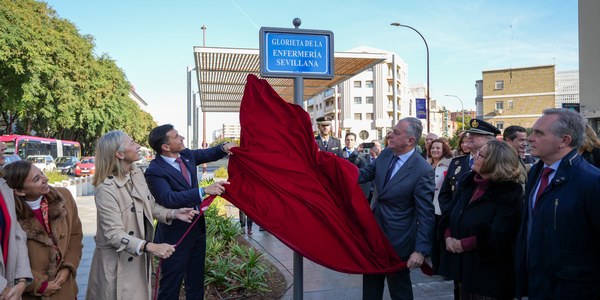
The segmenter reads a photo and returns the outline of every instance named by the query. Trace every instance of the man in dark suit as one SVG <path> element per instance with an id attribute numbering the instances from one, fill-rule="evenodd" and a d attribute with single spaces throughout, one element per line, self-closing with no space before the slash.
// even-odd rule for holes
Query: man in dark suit
<path id="1" fill-rule="evenodd" d="M 331 152 L 332 153 L 339 157 L 343 157 L 342 149 L 340 140 L 332 136 L 331 135 L 331 123 L 332 119 L 327 116 L 316 118 L 318 128 L 320 133 L 316 138 L 316 141 L 321 151 Z"/>
<path id="2" fill-rule="evenodd" d="M 400 258 L 406 261 L 409 268 L 417 268 L 421 266 L 425 258 L 431 251 L 434 222 L 434 212 L 433 199 L 435 187 L 433 170 L 430 166 L 415 149 L 422 132 L 422 126 L 421 121 L 415 118 L 405 118 L 400 120 L 387 135 L 388 145 L 374 162 L 361 169 L 358 181 L 362 183 L 374 180 L 375 189 L 372 206 L 374 215 L 379 225 L 393 246 Z M 382 299 L 385 279 L 387 279 L 389 291 L 393 299 L 412 299 L 413 295 L 409 269 L 404 270 L 391 274 L 367 274 L 363 276 L 363 299 Z"/>
<path id="3" fill-rule="evenodd" d="M 524 207 L 516 249 L 517 297 L 528 296 L 529 299 L 600 299 L 600 170 L 584 161 L 578 151 L 579 147 L 583 144 L 587 122 L 580 113 L 566 109 L 551 108 L 543 111 L 543 116 L 536 121 L 531 134 L 528 139 L 532 155 L 540 159 L 531 169 L 526 185 Z"/>
<path id="4" fill-rule="evenodd" d="M 236 145 L 232 143 L 220 145 L 212 148 L 197 150 L 186 149 L 182 138 L 171 124 L 165 124 L 152 129 L 149 135 L 149 144 L 158 155 L 150 164 L 145 173 L 146 180 L 149 188 L 157 203 L 167 208 L 198 207 L 206 195 L 221 195 L 225 190 L 225 186 L 229 182 L 218 182 L 204 188 L 198 188 L 197 166 L 203 163 L 215 161 L 227 155 L 229 150 Z M 190 230 L 171 257 L 163 261 L 161 268 L 161 275 L 158 299 L 165 299 L 174 300 L 179 299 L 181 284 L 185 280 L 186 299 L 203 299 L 204 293 L 204 276 L 206 241 L 206 231 L 204 215 L 199 220 L 190 224 L 175 219 L 170 226 L 159 222 L 156 232 L 155 242 L 160 243 L 176 244 L 182 237 L 186 231 Z"/>

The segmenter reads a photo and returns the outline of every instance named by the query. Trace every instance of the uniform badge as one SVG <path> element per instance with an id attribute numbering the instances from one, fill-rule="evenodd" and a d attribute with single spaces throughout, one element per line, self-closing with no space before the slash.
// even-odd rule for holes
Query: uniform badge
<path id="1" fill-rule="evenodd" d="M 455 171 L 454 175 L 455 175 L 459 174 L 461 170 L 461 166 L 458 166 Z"/>
<path id="2" fill-rule="evenodd" d="M 458 165 L 459 163 L 459 161 L 457 160 L 455 160 L 455 165 Z"/>
<path id="3" fill-rule="evenodd" d="M 474 118 L 471 122 L 471 127 L 476 128 L 477 128 L 479 124 L 477 120 L 475 119 Z"/>

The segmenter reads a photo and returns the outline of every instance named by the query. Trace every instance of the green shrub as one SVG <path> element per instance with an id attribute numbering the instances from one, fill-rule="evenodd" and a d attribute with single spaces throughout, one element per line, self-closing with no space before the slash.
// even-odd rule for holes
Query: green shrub
<path id="1" fill-rule="evenodd" d="M 223 166 L 214 171 L 214 177 L 219 178 L 228 178 L 228 174 L 227 169 Z"/>

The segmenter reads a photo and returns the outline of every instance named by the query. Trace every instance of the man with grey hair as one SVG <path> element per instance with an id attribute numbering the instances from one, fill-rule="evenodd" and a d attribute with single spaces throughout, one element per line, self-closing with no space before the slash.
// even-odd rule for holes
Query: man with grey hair
<path id="1" fill-rule="evenodd" d="M 418 268 L 423 263 L 425 256 L 431 253 L 434 222 L 434 208 L 432 200 L 435 188 L 433 169 L 420 155 L 415 149 L 423 129 L 421 121 L 415 118 L 405 118 L 400 120 L 387 135 L 388 145 L 374 162 L 359 170 L 359 183 L 373 181 L 375 189 L 371 206 L 375 217 L 379 225 L 393 246 L 400 258 L 406 261 L 409 268 Z M 363 299 L 382 299 L 385 279 L 387 279 L 389 291 L 392 299 L 412 299 L 413 295 L 409 269 L 390 274 L 364 274 L 363 279 Z"/>
<path id="2" fill-rule="evenodd" d="M 520 231 L 517 239 L 516 258 L 516 266 L 518 284 L 517 297 L 527 296 L 531 299 L 600 299 L 600 171 L 583 160 L 578 151 L 584 140 L 586 121 L 579 113 L 565 109 L 546 109 L 534 125 L 532 134 L 528 138 L 532 155 L 541 158 L 532 168 L 526 184 L 523 214 Z"/>

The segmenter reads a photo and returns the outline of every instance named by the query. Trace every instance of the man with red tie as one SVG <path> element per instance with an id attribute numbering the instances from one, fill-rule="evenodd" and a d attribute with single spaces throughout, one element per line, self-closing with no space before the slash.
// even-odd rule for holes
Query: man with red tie
<path id="1" fill-rule="evenodd" d="M 153 150 L 158 154 L 146 170 L 145 175 L 148 186 L 157 203 L 168 208 L 194 207 L 199 206 L 206 195 L 220 195 L 225 191 L 225 187 L 228 182 L 217 182 L 204 188 L 198 186 L 197 166 L 204 163 L 218 160 L 226 156 L 235 144 L 229 143 L 206 149 L 191 150 L 185 148 L 184 139 L 172 125 L 166 124 L 153 128 L 149 135 L 148 141 Z M 176 244 L 192 225 L 193 226 L 177 247 L 172 256 L 162 262 L 158 299 L 179 299 L 179 292 L 183 281 L 185 281 L 186 299 L 203 299 L 204 291 L 204 275 L 206 240 L 206 231 L 204 215 L 197 221 L 190 224 L 175 220 L 169 225 L 158 223 L 154 242 Z"/>
<path id="2" fill-rule="evenodd" d="M 543 116 L 537 120 L 528 139 L 532 155 L 541 159 L 532 168 L 526 183 L 523 215 L 519 234 L 517 238 L 516 261 L 518 288 L 517 297 L 527 296 L 531 299 L 600 299 L 600 170 L 583 160 L 577 150 L 583 143 L 587 121 L 578 113 L 572 110 L 551 108 L 543 111 Z"/>

